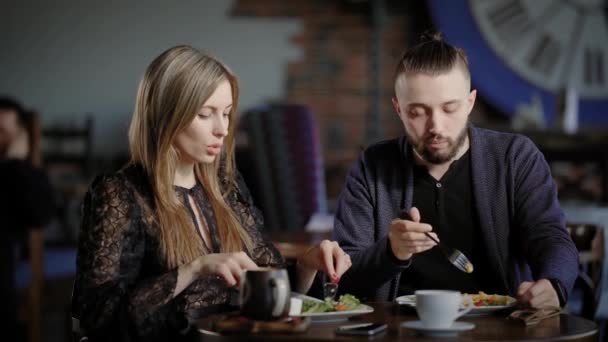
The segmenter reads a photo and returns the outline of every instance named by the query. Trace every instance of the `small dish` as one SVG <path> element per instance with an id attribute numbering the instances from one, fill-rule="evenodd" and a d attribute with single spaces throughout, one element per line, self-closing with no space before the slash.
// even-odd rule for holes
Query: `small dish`
<path id="1" fill-rule="evenodd" d="M 465 331 L 471 330 L 475 328 L 475 324 L 468 322 L 455 321 L 451 327 L 445 328 L 430 328 L 423 326 L 422 321 L 416 320 L 418 321 L 409 321 L 401 323 L 401 327 L 403 327 L 413 331 L 418 334 L 427 336 L 432 337 L 450 337 L 458 335 L 458 333 Z"/>

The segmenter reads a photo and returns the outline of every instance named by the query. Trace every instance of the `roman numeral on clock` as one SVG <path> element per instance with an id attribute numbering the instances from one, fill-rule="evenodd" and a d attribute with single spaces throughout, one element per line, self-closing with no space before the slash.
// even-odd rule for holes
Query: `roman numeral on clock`
<path id="1" fill-rule="evenodd" d="M 515 41 L 530 28 L 532 24 L 528 15 L 520 0 L 511 0 L 509 1 L 504 1 L 499 5 L 492 8 L 489 12 L 488 18 L 498 34 L 503 40 L 509 42 L 508 46 Z"/>
<path id="2" fill-rule="evenodd" d="M 583 78 L 585 85 L 589 86 L 598 85 L 603 85 L 605 81 L 604 76 L 604 58 L 602 50 L 589 47 L 586 47 L 584 52 L 583 69 Z"/>
<path id="3" fill-rule="evenodd" d="M 560 44 L 554 39 L 548 35 L 544 34 L 532 51 L 528 59 L 528 63 L 530 67 L 539 72 L 547 75 L 553 71 L 559 59 L 560 53 Z"/>

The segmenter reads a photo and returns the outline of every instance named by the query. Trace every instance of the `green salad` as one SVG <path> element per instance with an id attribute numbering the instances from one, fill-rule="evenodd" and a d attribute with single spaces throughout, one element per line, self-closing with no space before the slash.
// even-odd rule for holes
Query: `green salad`
<path id="1" fill-rule="evenodd" d="M 358 308 L 361 304 L 360 300 L 354 296 L 350 294 L 345 294 L 340 296 L 338 301 L 334 301 L 330 298 L 326 298 L 324 302 L 319 302 L 311 300 L 303 300 L 302 308 L 301 313 L 304 314 L 315 313 L 332 312 L 339 311 L 354 310 Z"/>

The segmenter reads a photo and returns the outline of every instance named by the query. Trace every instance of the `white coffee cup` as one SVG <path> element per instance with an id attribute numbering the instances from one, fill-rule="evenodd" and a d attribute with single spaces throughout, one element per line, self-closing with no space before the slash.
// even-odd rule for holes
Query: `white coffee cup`
<path id="1" fill-rule="evenodd" d="M 416 304 L 416 311 L 424 327 L 431 329 L 443 329 L 450 328 L 456 319 L 470 311 L 471 307 L 461 310 L 462 296 L 460 292 L 447 290 L 415 290 Z"/>

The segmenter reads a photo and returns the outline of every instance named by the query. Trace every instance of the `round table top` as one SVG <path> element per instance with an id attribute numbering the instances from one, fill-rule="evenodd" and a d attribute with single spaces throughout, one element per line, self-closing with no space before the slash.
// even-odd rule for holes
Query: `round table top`
<path id="1" fill-rule="evenodd" d="M 375 309 L 372 313 L 351 317 L 347 320 L 326 322 L 312 322 L 306 331 L 300 333 L 286 334 L 253 333 L 245 334 L 223 335 L 218 334 L 213 331 L 214 322 L 223 319 L 227 315 L 214 315 L 198 320 L 197 324 L 201 341 L 291 341 L 295 339 L 299 341 L 358 341 L 370 339 L 377 341 L 447 341 L 445 337 L 431 336 L 422 335 L 416 331 L 402 326 L 403 322 L 418 320 L 414 308 L 387 302 L 367 303 Z M 475 325 L 473 329 L 456 333 L 448 341 L 597 341 L 597 326 L 595 322 L 581 317 L 565 314 L 548 318 L 535 325 L 527 326 L 521 322 L 508 319 L 508 313 L 503 312 L 480 316 L 467 315 L 457 321 L 462 322 L 469 322 Z M 357 324 L 365 322 L 382 322 L 388 324 L 388 329 L 381 334 L 371 337 L 337 335 L 334 330 L 341 325 Z"/>

